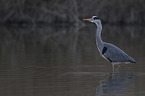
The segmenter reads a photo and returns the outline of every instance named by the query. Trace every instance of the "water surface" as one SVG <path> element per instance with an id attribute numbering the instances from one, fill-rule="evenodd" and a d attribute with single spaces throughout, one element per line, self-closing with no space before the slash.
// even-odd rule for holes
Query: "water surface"
<path id="1" fill-rule="evenodd" d="M 112 73 L 112 68 L 111 64 L 102 58 L 99 53 L 96 47 L 95 38 L 95 32 L 96 28 L 93 24 L 88 27 L 81 28 L 52 28 L 48 27 L 26 28 L 11 28 L 1 27 L 0 30 L 0 94 L 2 96 L 144 96 L 145 94 L 145 59 L 145 38 L 144 40 L 145 32 L 145 28 L 138 26 L 126 26 L 128 27 L 120 26 L 113 26 L 107 25 L 103 26 L 103 30 L 102 37 L 103 41 L 111 43 L 119 47 L 136 60 L 137 64 L 125 64 L 121 65 L 119 72 Z"/>

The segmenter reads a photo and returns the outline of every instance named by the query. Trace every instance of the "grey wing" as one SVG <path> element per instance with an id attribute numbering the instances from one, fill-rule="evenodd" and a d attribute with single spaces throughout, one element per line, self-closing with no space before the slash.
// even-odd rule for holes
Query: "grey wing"
<path id="1" fill-rule="evenodd" d="M 102 51 L 102 53 L 106 59 L 107 59 L 111 62 L 115 62 L 113 63 L 118 62 L 128 62 L 135 63 L 136 61 L 132 58 L 129 56 L 119 48 L 113 45 L 113 44 L 106 43 L 105 42 L 104 47 Z"/>

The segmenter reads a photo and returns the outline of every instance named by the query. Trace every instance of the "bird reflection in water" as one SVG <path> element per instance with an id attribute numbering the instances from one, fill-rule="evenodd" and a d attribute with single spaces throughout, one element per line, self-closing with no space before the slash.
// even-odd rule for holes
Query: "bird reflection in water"
<path id="1" fill-rule="evenodd" d="M 132 73 L 111 73 L 108 79 L 104 80 L 102 80 L 100 81 L 100 85 L 97 87 L 96 92 L 96 96 L 103 96 L 101 95 L 105 96 L 103 95 L 107 96 L 105 95 L 109 96 L 107 95 L 112 96 L 116 96 L 120 94 L 125 95 L 125 92 L 129 91 L 127 90 L 130 89 L 136 85 L 134 85 L 135 81 L 135 75 Z"/>

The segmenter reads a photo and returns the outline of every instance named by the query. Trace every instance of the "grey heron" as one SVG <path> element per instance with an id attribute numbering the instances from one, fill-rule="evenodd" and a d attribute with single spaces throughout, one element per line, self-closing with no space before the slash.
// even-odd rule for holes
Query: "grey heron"
<path id="1" fill-rule="evenodd" d="M 101 20 L 96 16 L 91 17 L 93 18 L 84 19 L 82 20 L 89 21 L 96 24 L 97 25 L 96 36 L 96 41 L 97 47 L 101 55 L 108 61 L 112 63 L 113 70 L 114 72 L 114 66 L 115 64 L 128 63 L 136 63 L 136 61 L 131 57 L 126 54 L 126 53 L 116 46 L 112 44 L 108 43 L 102 41 L 101 37 L 102 25 Z"/>

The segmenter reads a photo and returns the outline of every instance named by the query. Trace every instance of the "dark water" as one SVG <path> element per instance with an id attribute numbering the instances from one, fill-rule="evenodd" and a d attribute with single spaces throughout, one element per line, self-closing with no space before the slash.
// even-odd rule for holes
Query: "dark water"
<path id="1" fill-rule="evenodd" d="M 99 53 L 96 47 L 95 42 L 95 32 L 96 28 L 93 24 L 89 26 L 82 28 L 51 28 L 47 27 L 25 28 L 9 28 L 1 27 L 0 30 L 0 96 L 145 96 L 145 38 L 144 40 L 145 32 L 145 28 L 138 26 L 129 26 L 125 27 L 121 26 L 111 26 L 107 25 L 103 27 L 102 39 L 104 41 L 112 43 L 119 47 L 136 60 L 137 64 L 125 64 L 121 65 L 119 72 L 112 73 L 112 68 L 111 64 L 102 58 Z"/>

